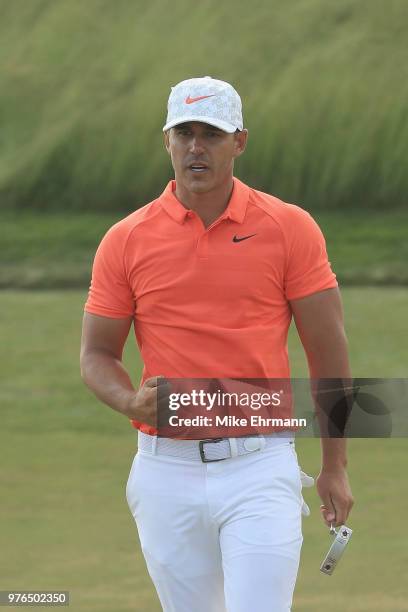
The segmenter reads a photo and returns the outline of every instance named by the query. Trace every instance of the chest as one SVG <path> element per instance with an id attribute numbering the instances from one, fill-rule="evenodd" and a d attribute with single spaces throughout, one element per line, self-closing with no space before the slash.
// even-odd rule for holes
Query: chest
<path id="1" fill-rule="evenodd" d="M 282 304 L 285 300 L 283 293 L 285 262 L 284 248 L 278 231 L 255 224 L 243 225 L 224 223 L 212 228 L 179 226 L 168 233 L 150 231 L 149 235 L 129 246 L 129 268 L 128 273 L 138 314 L 142 315 L 152 309 L 181 310 L 185 313 L 194 308 L 207 315 L 213 311 L 229 313 L 241 308 L 252 314 L 276 304 Z"/>

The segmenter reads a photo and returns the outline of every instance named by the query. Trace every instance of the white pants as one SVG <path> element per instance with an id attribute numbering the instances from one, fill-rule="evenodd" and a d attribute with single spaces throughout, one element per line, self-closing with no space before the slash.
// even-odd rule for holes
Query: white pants
<path id="1" fill-rule="evenodd" d="M 293 441 L 286 438 L 277 438 L 274 444 L 263 450 L 217 462 L 206 463 L 158 454 L 149 454 L 139 451 L 134 458 L 126 490 L 128 504 L 136 522 L 142 549 L 148 569 L 165 612 L 283 612 L 290 610 L 298 568 L 302 542 L 301 523 L 302 498 L 300 472 Z"/>

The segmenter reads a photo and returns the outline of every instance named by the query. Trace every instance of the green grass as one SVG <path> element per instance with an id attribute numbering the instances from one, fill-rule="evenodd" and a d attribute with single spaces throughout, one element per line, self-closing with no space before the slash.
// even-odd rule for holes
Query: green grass
<path id="1" fill-rule="evenodd" d="M 288 4 L 275 0 L 257 0 L 251 3 L 212 0 L 192 6 L 185 0 L 176 3 L 118 0 L 115 4 L 102 0 L 31 0 L 27 2 L 0 1 L 1 77 L 0 199 L 2 208 L 101 210 L 130 209 L 155 197 L 171 171 L 162 143 L 161 127 L 164 123 L 169 87 L 185 78 L 207 74 L 233 82 L 241 94 L 250 138 L 247 152 L 238 163 L 241 177 L 262 189 L 312 208 L 389 208 L 406 206 L 408 145 L 406 113 L 408 93 L 408 67 L 405 25 L 408 13 L 405 0 L 389 0 L 385 8 L 382 0 L 343 0 L 338 4 L 319 0 L 292 0 Z"/>
<path id="2" fill-rule="evenodd" d="M 135 434 L 124 418 L 98 402 L 81 383 L 78 364 L 82 308 L 87 293 L 83 291 L 2 291 L 2 331 L 0 384 L 2 465 L 1 470 L 0 539 L 0 589 L 70 589 L 72 602 L 71 609 L 76 612 L 159 612 L 160 608 L 142 559 L 136 531 L 125 501 L 124 489 L 135 446 Z M 304 521 L 305 544 L 293 612 L 315 612 L 326 609 L 336 612 L 401 612 L 406 609 L 407 591 L 400 571 L 408 562 L 404 532 L 406 497 L 406 439 L 362 440 L 350 440 L 350 475 L 356 502 L 350 522 L 356 533 L 343 561 L 330 579 L 317 570 L 331 540 L 320 520 L 317 494 L 309 489 L 305 494 L 313 515 Z M 407 297 L 407 289 L 351 288 L 343 291 L 348 334 L 354 375 L 364 377 L 407 377 L 408 350 L 404 341 Z M 302 468 L 315 475 L 319 466 L 319 440 L 299 439 L 297 447 Z M 305 358 L 292 329 L 290 345 L 294 376 L 306 376 Z M 131 335 L 126 347 L 125 362 L 136 385 L 141 365 Z"/>
<path id="3" fill-rule="evenodd" d="M 2 231 L 2 259 L 0 267 L 0 288 L 14 287 L 19 288 L 62 288 L 85 287 L 89 286 L 93 256 L 102 237 L 108 228 L 125 215 L 118 212 L 108 214 L 76 213 L 40 214 L 29 210 L 18 213 L 1 213 L 0 220 Z M 408 269 L 406 263 L 408 259 L 408 211 L 374 211 L 368 215 L 363 210 L 319 212 L 314 215 L 326 237 L 329 258 L 341 284 L 368 285 L 408 285 Z"/>
<path id="4" fill-rule="evenodd" d="M 108 228 L 122 217 L 112 214 L 98 215 L 90 213 L 76 214 L 38 214 L 28 211 L 21 214 L 1 214 L 1 225 L 3 229 L 2 244 L 2 262 L 0 268 L 0 287 L 37 288 L 52 288 L 84 287 L 89 286 L 93 258 L 99 243 Z"/>

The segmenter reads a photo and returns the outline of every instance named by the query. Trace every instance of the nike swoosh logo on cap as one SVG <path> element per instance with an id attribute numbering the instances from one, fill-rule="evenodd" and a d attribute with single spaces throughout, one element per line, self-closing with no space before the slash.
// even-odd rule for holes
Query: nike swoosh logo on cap
<path id="1" fill-rule="evenodd" d="M 187 104 L 191 104 L 207 98 L 215 96 L 215 94 L 210 94 L 212 95 L 207 95 L 195 97 L 194 98 L 190 97 L 190 95 L 185 99 L 185 103 Z"/>
<path id="2" fill-rule="evenodd" d="M 239 242 L 243 241 L 252 237 L 258 234 L 255 234 L 257 233 L 250 235 L 242 237 L 237 237 L 235 234 L 234 236 L 232 240 L 232 241 L 236 243 Z"/>

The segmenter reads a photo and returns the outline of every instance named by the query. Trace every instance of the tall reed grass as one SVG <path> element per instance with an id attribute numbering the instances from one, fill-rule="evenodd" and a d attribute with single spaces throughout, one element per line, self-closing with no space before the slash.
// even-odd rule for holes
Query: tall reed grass
<path id="1" fill-rule="evenodd" d="M 1 79 L 0 104 L 0 208 L 17 209 L 130 210 L 156 197 L 172 174 L 170 161 L 162 145 L 162 129 L 170 86 L 187 77 L 209 75 L 232 82 L 243 98 L 245 123 L 251 133 L 247 151 L 237 164 L 236 175 L 253 186 L 311 209 L 356 208 L 390 208 L 406 206 L 408 190 L 408 48 L 406 42 L 408 7 L 406 0 L 345 0 L 329 3 L 324 0 L 292 0 L 286 4 L 275 0 L 254 0 L 249 3 L 209 0 L 198 3 L 145 0 L 86 0 L 36 0 L 11 2 L 0 0 Z"/>

